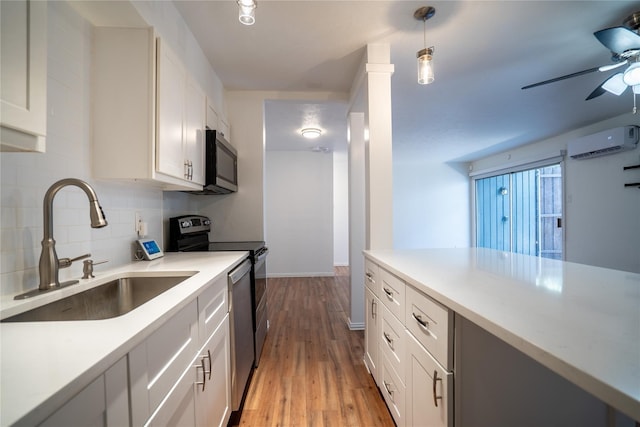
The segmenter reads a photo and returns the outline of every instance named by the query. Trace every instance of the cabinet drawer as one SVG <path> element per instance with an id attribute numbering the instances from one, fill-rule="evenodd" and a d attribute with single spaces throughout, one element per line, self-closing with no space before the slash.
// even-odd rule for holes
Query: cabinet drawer
<path id="1" fill-rule="evenodd" d="M 365 258 L 364 266 L 365 280 L 365 284 L 378 298 L 380 295 L 379 270 L 379 266 L 369 259 Z"/>
<path id="2" fill-rule="evenodd" d="M 382 316 L 381 329 L 379 339 L 381 352 L 387 360 L 390 366 L 394 369 L 403 385 L 405 382 L 405 370 L 406 348 L 406 340 L 405 327 L 384 305 L 382 308 Z"/>
<path id="3" fill-rule="evenodd" d="M 405 413 L 405 405 L 406 391 L 405 387 L 396 374 L 385 357 L 382 357 L 383 361 L 382 365 L 381 384 L 380 388 L 385 401 L 395 422 L 398 427 L 402 427 L 406 426 Z"/>
<path id="4" fill-rule="evenodd" d="M 407 309 L 405 323 L 408 329 L 415 337 L 445 368 L 449 370 L 453 369 L 453 351 L 449 351 L 453 341 L 451 338 L 453 327 L 453 312 L 410 286 L 407 286 Z"/>
<path id="5" fill-rule="evenodd" d="M 381 292 L 379 297 L 385 306 L 399 319 L 404 319 L 405 315 L 405 283 L 400 279 L 382 268 L 380 268 L 380 282 L 381 280 L 380 288 Z"/>
<path id="6" fill-rule="evenodd" d="M 205 342 L 217 328 L 224 319 L 228 311 L 228 302 L 227 297 L 228 293 L 227 276 L 216 279 L 198 296 L 198 312 L 199 334 L 201 344 Z"/>
<path id="7" fill-rule="evenodd" d="M 197 303 L 195 299 L 129 353 L 129 363 L 131 387 L 131 401 L 132 421 L 133 425 L 143 425 L 147 419 L 155 410 L 179 379 L 193 359 L 198 349 L 197 310 Z"/>
<path id="8" fill-rule="evenodd" d="M 412 426 L 422 426 L 445 427 L 453 425 L 453 374 L 445 370 L 422 346 L 411 334 L 406 333 L 408 358 L 406 362 L 407 368 L 406 403 L 406 424 Z"/>

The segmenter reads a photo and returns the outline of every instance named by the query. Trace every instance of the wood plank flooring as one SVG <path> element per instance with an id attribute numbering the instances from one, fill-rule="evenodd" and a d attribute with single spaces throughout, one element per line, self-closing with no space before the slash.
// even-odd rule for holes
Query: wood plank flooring
<path id="1" fill-rule="evenodd" d="M 348 327 L 348 306 L 349 280 L 347 268 L 338 268 L 335 277 L 291 278 L 280 278 L 268 279 L 268 296 L 270 327 L 258 369 L 255 371 L 238 425 L 263 427 L 274 426 L 382 426 L 394 426 L 392 419 L 363 361 L 364 331 L 350 331 Z"/>

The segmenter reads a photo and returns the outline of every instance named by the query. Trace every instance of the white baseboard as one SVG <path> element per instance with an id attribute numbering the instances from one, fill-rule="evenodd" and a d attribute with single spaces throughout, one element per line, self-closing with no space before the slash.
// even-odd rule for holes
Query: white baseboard
<path id="1" fill-rule="evenodd" d="M 364 330 L 365 328 L 365 323 L 363 322 L 352 322 L 349 318 L 349 322 L 348 322 L 350 331 L 351 330 Z"/>

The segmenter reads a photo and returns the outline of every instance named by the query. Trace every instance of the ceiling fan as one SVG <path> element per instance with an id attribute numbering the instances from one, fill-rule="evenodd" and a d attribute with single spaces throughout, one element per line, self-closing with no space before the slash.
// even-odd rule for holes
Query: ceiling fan
<path id="1" fill-rule="evenodd" d="M 523 90 L 595 72 L 607 72 L 628 65 L 625 70 L 617 73 L 609 77 L 585 99 L 590 100 L 608 92 L 618 96 L 625 92 L 627 88 L 631 87 L 634 94 L 634 104 L 633 113 L 637 112 L 635 101 L 635 95 L 640 94 L 640 34 L 640 10 L 626 18 L 622 26 L 604 29 L 593 33 L 599 42 L 611 51 L 613 63 L 569 74 L 522 87 Z"/>

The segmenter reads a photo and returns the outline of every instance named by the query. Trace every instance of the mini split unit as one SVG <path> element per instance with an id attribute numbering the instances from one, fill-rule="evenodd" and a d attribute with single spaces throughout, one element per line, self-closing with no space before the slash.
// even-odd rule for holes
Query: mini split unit
<path id="1" fill-rule="evenodd" d="M 637 147 L 639 139 L 640 127 L 636 126 L 623 126 L 585 136 L 569 142 L 568 147 L 568 155 L 574 159 L 583 159 L 606 155 L 631 150 Z"/>

